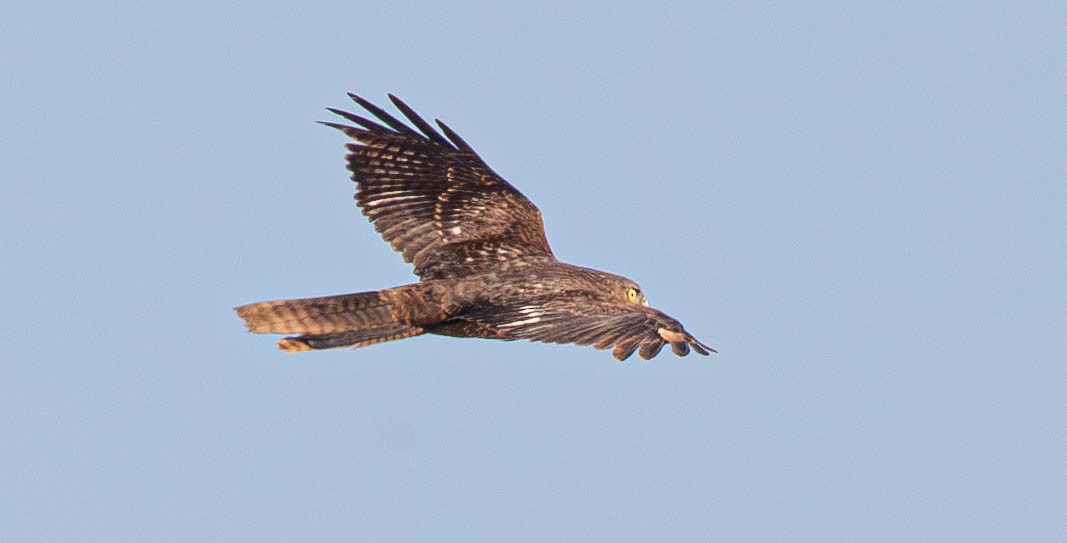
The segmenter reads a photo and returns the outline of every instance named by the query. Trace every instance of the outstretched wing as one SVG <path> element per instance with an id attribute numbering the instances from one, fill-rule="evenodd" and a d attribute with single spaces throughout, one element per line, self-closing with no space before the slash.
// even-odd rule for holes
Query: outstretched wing
<path id="1" fill-rule="evenodd" d="M 351 98 L 384 124 L 337 109 L 327 109 L 358 126 L 322 122 L 341 131 L 358 142 L 348 144 L 348 167 L 357 186 L 356 202 L 381 235 L 414 266 L 415 273 L 426 279 L 465 275 L 491 266 L 501 261 L 527 257 L 553 257 L 546 238 L 540 211 L 515 188 L 493 171 L 461 137 L 437 119 L 444 136 L 394 95 L 388 96 L 417 131 L 363 98 L 349 93 Z"/>
<path id="2" fill-rule="evenodd" d="M 612 348 L 616 360 L 623 361 L 637 351 L 640 357 L 647 360 L 656 356 L 665 345 L 669 343 L 676 356 L 687 356 L 691 348 L 703 356 L 715 351 L 699 341 L 685 330 L 681 323 L 658 310 L 643 306 L 582 304 L 565 301 L 552 301 L 546 303 L 508 308 L 492 308 L 458 317 L 457 327 L 465 325 L 468 330 L 479 328 L 492 333 L 499 339 L 526 339 L 534 341 L 591 345 L 598 349 Z"/>

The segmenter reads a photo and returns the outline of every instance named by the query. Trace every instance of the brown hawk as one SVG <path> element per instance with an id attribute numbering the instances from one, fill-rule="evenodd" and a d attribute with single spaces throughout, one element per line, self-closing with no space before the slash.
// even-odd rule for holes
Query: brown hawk
<path id="1" fill-rule="evenodd" d="M 686 356 L 691 348 L 704 356 L 715 351 L 698 341 L 676 320 L 649 306 L 638 285 L 626 278 L 557 261 L 548 245 L 539 209 L 484 162 L 467 142 L 438 119 L 439 132 L 394 95 L 388 96 L 414 129 L 360 96 L 348 95 L 379 121 L 337 109 L 327 108 L 356 126 L 324 122 L 359 143 L 348 143 L 347 165 L 357 186 L 356 202 L 385 240 L 413 266 L 419 282 L 384 290 L 314 298 L 260 302 L 235 308 L 252 333 L 296 334 L 278 341 L 277 348 L 290 352 L 350 346 L 357 347 L 429 333 L 449 336 L 568 343 L 613 349 L 613 356 L 621 362 L 637 351 L 643 359 L 653 358 L 668 342 L 676 355 Z"/>

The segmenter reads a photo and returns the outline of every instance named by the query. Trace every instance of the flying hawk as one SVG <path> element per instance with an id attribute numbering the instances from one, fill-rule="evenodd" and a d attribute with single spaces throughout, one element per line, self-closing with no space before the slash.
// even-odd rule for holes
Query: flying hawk
<path id="1" fill-rule="evenodd" d="M 276 347 L 287 352 L 367 345 L 425 334 L 592 345 L 599 349 L 612 348 L 615 359 L 623 361 L 637 351 L 644 360 L 656 356 L 667 343 L 676 355 L 685 356 L 692 349 L 704 356 L 715 351 L 697 340 L 675 319 L 649 306 L 638 284 L 623 277 L 558 261 L 548 245 L 539 209 L 485 163 L 459 135 L 437 119 L 440 132 L 392 94 L 388 96 L 413 128 L 360 96 L 348 95 L 378 121 L 334 108 L 327 109 L 353 124 L 324 123 L 356 141 L 346 145 L 348 167 L 357 186 L 356 202 L 384 239 L 410 263 L 421 280 L 415 283 L 383 290 L 315 298 L 259 302 L 234 308 L 252 333 L 295 334 L 280 340 Z"/>

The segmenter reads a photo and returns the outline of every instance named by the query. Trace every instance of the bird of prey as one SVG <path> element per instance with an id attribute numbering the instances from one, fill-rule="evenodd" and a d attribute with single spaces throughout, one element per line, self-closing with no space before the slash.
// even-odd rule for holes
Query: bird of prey
<path id="1" fill-rule="evenodd" d="M 291 352 L 351 346 L 358 347 L 429 333 L 450 336 L 579 344 L 612 350 L 614 358 L 622 362 L 636 351 L 645 360 L 655 357 L 667 343 L 678 357 L 687 355 L 691 349 L 705 356 L 714 351 L 687 332 L 679 321 L 649 306 L 639 286 L 628 278 L 561 262 L 554 257 L 545 235 L 541 214 L 536 206 L 486 164 L 466 141 L 438 119 L 440 132 L 394 95 L 388 96 L 412 127 L 365 99 L 350 93 L 349 97 L 378 120 L 332 108 L 327 109 L 352 124 L 321 122 L 355 140 L 347 144 L 347 163 L 357 187 L 355 201 L 383 238 L 413 266 L 419 282 L 382 290 L 323 297 L 260 302 L 234 308 L 252 333 L 293 334 L 277 342 L 278 349 Z"/>

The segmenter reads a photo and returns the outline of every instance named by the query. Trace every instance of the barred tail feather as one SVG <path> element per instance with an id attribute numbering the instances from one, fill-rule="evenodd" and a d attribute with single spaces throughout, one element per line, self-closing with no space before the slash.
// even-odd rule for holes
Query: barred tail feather
<path id="1" fill-rule="evenodd" d="M 377 343 L 424 334 L 423 326 L 435 323 L 445 317 L 439 305 L 434 303 L 429 291 L 422 285 L 416 284 L 378 291 L 302 299 L 280 300 L 255 303 L 234 308 L 252 333 L 297 334 L 279 341 L 277 345 L 280 350 L 292 352 L 348 346 L 360 347 Z"/>
<path id="2" fill-rule="evenodd" d="M 330 334 L 368 328 L 395 323 L 392 316 L 391 304 L 383 300 L 378 291 L 316 298 L 271 301 L 248 304 L 234 309 L 244 321 L 249 331 L 255 333 L 270 333 Z"/>

